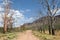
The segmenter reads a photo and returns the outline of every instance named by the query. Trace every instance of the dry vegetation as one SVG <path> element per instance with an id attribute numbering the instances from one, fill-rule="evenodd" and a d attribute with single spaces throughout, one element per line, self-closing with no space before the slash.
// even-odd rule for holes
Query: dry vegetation
<path id="1" fill-rule="evenodd" d="M 33 31 L 33 35 L 37 36 L 37 37 L 42 39 L 43 40 L 60 40 L 60 31 L 56 32 L 56 35 L 49 35 L 46 31 L 45 35 L 44 33 L 40 33 L 39 31 Z"/>
<path id="2" fill-rule="evenodd" d="M 0 40 L 14 40 L 12 39 L 16 38 L 16 34 L 14 33 L 8 33 L 4 34 L 0 33 Z"/>

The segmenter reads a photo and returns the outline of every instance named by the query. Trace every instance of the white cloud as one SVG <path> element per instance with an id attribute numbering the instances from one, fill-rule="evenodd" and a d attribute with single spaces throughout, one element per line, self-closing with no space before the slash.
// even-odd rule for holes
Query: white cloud
<path id="1" fill-rule="evenodd" d="M 29 9 L 24 9 L 26 10 L 20 10 L 21 13 L 24 13 L 32 11 Z"/>
<path id="2" fill-rule="evenodd" d="M 54 14 L 56 12 L 55 17 L 56 15 L 60 15 L 60 8 L 58 10 L 56 9 L 54 11 L 51 10 L 52 13 Z M 57 12 L 56 11 L 57 11 Z"/>
<path id="3" fill-rule="evenodd" d="M 25 16 L 18 10 L 13 10 L 14 15 L 12 16 L 15 18 L 23 18 Z"/>
<path id="4" fill-rule="evenodd" d="M 25 23 L 30 23 L 34 21 L 34 18 L 32 17 L 29 18 L 25 17 L 20 19 L 17 21 L 18 22 L 14 24 L 17 26 L 19 26 L 24 24 Z"/>
<path id="5" fill-rule="evenodd" d="M 2 3 L 0 4 L 5 5 L 9 3 L 11 3 L 9 4 L 14 3 L 12 1 L 8 0 L 2 0 Z"/>
<path id="6" fill-rule="evenodd" d="M 19 10 L 10 9 L 10 12 L 8 16 L 9 17 L 11 13 L 13 13 L 13 17 L 15 20 L 15 21 L 14 25 L 17 26 L 23 25 L 25 23 L 30 23 L 34 21 L 33 17 L 28 18 L 27 16 L 26 18 L 24 14 L 23 16 L 23 12 L 22 14 Z M 2 22 L 2 17 L 1 19 L 2 15 L 1 14 L 5 15 L 4 14 L 3 12 L 0 12 L 0 19 L 1 17 L 0 21 Z M 5 9 L 1 7 L 1 9 L 0 10 L 1 10 Z"/>
<path id="7" fill-rule="evenodd" d="M 24 10 L 20 10 L 21 14 L 22 13 L 26 12 Z"/>
<path id="8" fill-rule="evenodd" d="M 60 15 L 60 8 L 56 13 L 56 15 Z"/>
<path id="9" fill-rule="evenodd" d="M 34 18 L 32 17 L 28 18 L 27 18 L 25 22 L 28 23 L 30 23 L 34 21 Z"/>
<path id="10" fill-rule="evenodd" d="M 24 10 L 27 12 L 28 12 L 32 11 L 29 9 Z"/>
<path id="11" fill-rule="evenodd" d="M 5 10 L 0 6 L 0 12 Z"/>
<path id="12" fill-rule="evenodd" d="M 60 12 L 60 8 L 57 12 L 58 14 Z"/>

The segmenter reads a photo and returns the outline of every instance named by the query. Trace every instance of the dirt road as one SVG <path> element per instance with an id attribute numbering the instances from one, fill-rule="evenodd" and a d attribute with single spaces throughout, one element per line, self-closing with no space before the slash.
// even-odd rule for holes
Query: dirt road
<path id="1" fill-rule="evenodd" d="M 19 33 L 17 36 L 16 40 L 39 40 L 37 37 L 33 35 L 31 30 L 28 30 L 22 33 Z"/>

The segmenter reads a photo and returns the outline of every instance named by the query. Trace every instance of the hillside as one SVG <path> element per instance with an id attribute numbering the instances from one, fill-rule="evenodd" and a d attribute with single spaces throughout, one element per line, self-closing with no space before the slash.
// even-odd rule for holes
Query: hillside
<path id="1" fill-rule="evenodd" d="M 44 17 L 38 19 L 31 23 L 27 23 L 22 26 L 25 26 L 27 28 L 36 28 L 36 29 L 43 25 L 43 21 L 44 23 L 46 29 L 48 25 L 48 21 L 47 17 L 48 16 Z M 59 25 L 60 27 L 60 15 L 56 15 L 58 16 L 55 16 L 56 20 L 55 27 L 56 29 L 60 29 Z M 44 19 L 45 20 L 43 20 L 43 19 Z"/>

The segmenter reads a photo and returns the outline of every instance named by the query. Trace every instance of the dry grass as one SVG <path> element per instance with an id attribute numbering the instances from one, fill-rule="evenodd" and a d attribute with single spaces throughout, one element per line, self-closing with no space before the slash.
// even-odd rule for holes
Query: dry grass
<path id="1" fill-rule="evenodd" d="M 60 31 L 56 31 L 56 35 L 52 36 L 54 35 L 49 35 L 47 31 L 46 34 L 38 32 L 39 31 L 33 31 L 33 34 L 38 37 L 43 39 L 44 40 L 60 40 Z"/>
<path id="2" fill-rule="evenodd" d="M 40 31 L 33 31 L 33 35 L 37 36 L 37 37 L 41 39 L 39 40 L 60 40 L 60 31 L 56 31 L 55 33 L 56 35 L 52 36 L 54 35 L 49 35 L 47 30 L 45 34 L 43 33 L 38 32 Z M 25 31 L 21 32 L 11 33 L 4 34 L 0 33 L 0 40 L 17 40 L 15 39 L 19 33 L 20 36 L 23 32 L 25 35 Z M 30 33 L 29 34 L 30 36 Z M 24 35 L 23 34 L 23 36 L 24 36 Z"/>
<path id="3" fill-rule="evenodd" d="M 16 37 L 15 33 L 10 33 L 4 34 L 0 33 L 0 40 L 11 40 L 15 38 Z"/>

